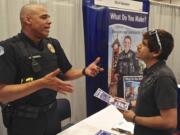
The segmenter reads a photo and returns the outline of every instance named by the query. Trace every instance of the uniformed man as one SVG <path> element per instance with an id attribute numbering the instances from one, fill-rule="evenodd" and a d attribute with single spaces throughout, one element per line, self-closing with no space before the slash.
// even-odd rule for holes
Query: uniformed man
<path id="1" fill-rule="evenodd" d="M 118 95 L 118 96 L 123 97 L 124 97 L 123 86 L 123 76 L 128 76 L 139 75 L 139 69 L 138 60 L 136 58 L 135 52 L 130 49 L 131 47 L 132 40 L 130 36 L 128 35 L 124 37 L 124 49 L 120 54 L 118 59 L 117 66 L 115 70 L 116 75 L 114 75 L 118 77 L 116 77 L 118 81 L 117 91 Z"/>
<path id="2" fill-rule="evenodd" d="M 49 15 L 47 9 L 43 5 L 37 4 L 28 4 L 23 6 L 20 13 L 20 17 L 22 28 L 21 33 L 15 36 L 0 43 L 0 102 L 3 108 L 3 115 L 4 123 L 8 130 L 8 135 L 54 135 L 60 131 L 59 117 L 56 110 L 56 98 L 57 92 L 65 94 L 73 91 L 73 86 L 69 83 L 68 83 L 63 80 L 72 80 L 80 77 L 86 75 L 93 77 L 104 70 L 96 65 L 100 60 L 99 57 L 87 67 L 83 69 L 73 69 L 58 41 L 58 40 L 52 38 L 48 38 L 49 31 L 51 23 Z"/>

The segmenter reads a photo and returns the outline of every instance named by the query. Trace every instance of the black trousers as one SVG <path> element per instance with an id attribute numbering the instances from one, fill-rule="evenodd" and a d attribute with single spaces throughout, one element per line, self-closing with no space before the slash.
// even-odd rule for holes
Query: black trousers
<path id="1" fill-rule="evenodd" d="M 12 123 L 12 124 L 8 130 L 8 135 L 55 135 L 61 131 L 61 122 L 60 124 L 61 119 L 59 113 L 59 111 L 56 105 L 49 110 L 47 112 L 43 112 L 39 113 L 38 117 L 36 118 L 32 118 L 18 117 L 14 117 Z"/>

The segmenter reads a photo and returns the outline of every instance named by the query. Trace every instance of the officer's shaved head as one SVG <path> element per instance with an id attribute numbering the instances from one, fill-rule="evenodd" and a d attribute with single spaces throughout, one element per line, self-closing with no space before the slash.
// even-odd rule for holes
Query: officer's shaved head
<path id="1" fill-rule="evenodd" d="M 50 16 L 48 13 L 47 7 L 41 4 L 26 4 L 28 5 L 24 5 L 21 10 L 20 15 L 21 24 L 22 28 L 22 32 L 23 32 L 36 42 L 37 41 L 43 38 L 48 36 L 51 23 Z"/>
<path id="2" fill-rule="evenodd" d="M 21 24 L 23 27 L 24 21 L 24 19 L 29 16 L 29 17 L 36 13 L 37 9 L 40 8 L 45 8 L 45 6 L 41 4 L 28 4 L 24 5 L 21 9 L 20 14 L 20 18 Z"/>

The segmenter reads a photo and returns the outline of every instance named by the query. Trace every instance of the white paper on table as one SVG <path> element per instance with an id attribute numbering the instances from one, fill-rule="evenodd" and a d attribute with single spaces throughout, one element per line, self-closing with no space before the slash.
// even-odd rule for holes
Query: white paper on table
<path id="1" fill-rule="evenodd" d="M 113 126 L 112 129 L 119 131 L 123 131 L 130 132 L 132 134 L 134 134 L 134 124 L 131 122 L 127 122 L 126 120 L 122 120 L 120 121 Z"/>

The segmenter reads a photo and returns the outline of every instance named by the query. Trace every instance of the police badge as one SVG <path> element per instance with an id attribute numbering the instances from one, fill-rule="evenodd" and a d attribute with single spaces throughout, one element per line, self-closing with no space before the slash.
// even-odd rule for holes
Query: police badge
<path id="1" fill-rule="evenodd" d="M 55 49 L 53 45 L 49 43 L 48 44 L 47 46 L 48 48 L 51 53 L 55 53 Z"/>

